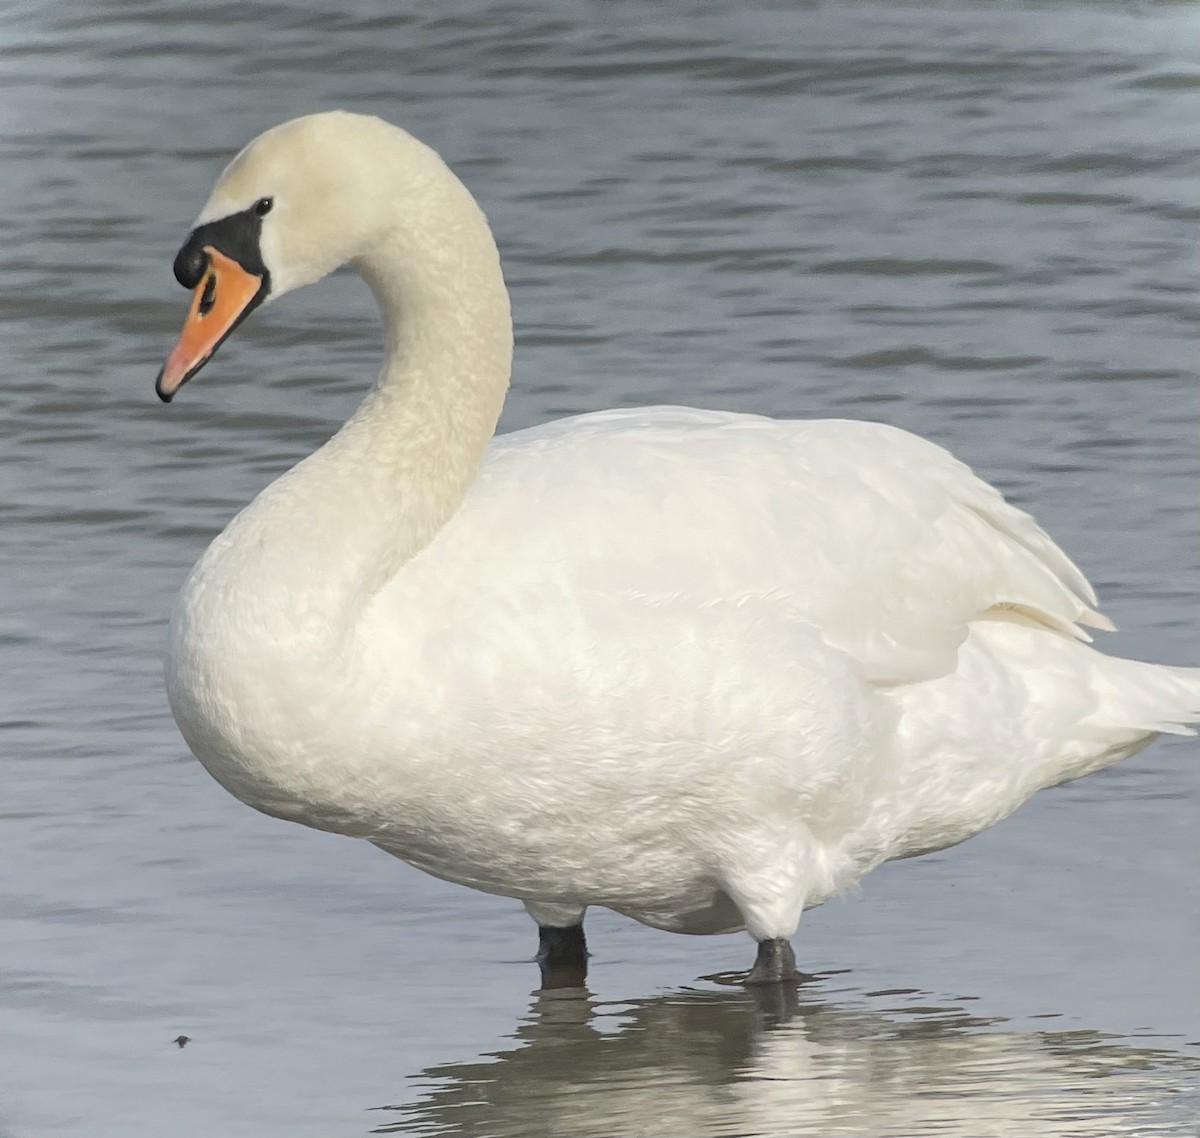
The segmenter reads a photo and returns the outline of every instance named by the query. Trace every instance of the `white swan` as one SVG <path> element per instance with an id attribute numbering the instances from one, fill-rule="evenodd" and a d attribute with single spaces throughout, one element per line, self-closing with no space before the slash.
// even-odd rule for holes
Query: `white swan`
<path id="1" fill-rule="evenodd" d="M 1107 628 L 1084 576 L 1034 523 L 942 449 L 895 428 L 849 421 L 797 422 L 675 408 L 598 412 L 491 440 L 510 374 L 511 320 L 497 252 L 482 212 L 433 150 L 379 119 L 338 112 L 304 117 L 266 132 L 222 173 L 174 269 L 195 295 L 185 328 L 157 383 L 168 400 L 252 308 L 351 262 L 371 285 L 387 328 L 387 365 L 361 407 L 332 440 L 261 493 L 208 548 L 185 585 L 173 621 L 167 674 L 171 708 L 190 747 L 214 777 L 242 801 L 271 815 L 366 839 L 436 876 L 523 901 L 540 926 L 543 970 L 584 966 L 583 910 L 604 905 L 656 927 L 690 934 L 748 930 L 760 944 L 751 982 L 792 976 L 790 939 L 802 914 L 884 861 L 951 846 L 1006 816 L 1038 789 L 1097 770 L 1135 752 L 1160 731 L 1180 732 L 1200 708 L 1200 671 L 1111 659 L 1086 646 L 1080 625 Z"/>

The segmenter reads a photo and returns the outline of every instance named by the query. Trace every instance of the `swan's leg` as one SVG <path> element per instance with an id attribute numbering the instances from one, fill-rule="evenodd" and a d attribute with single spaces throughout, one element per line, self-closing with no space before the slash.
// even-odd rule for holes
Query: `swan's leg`
<path id="1" fill-rule="evenodd" d="M 585 908 L 545 904 L 526 901 L 524 906 L 539 926 L 539 946 L 536 958 L 541 971 L 543 989 L 583 986 L 586 979 L 588 954 L 582 923 Z"/>
<path id="2" fill-rule="evenodd" d="M 797 929 L 804 906 L 805 888 L 795 871 L 801 860 L 793 851 L 785 851 L 776 866 L 767 869 L 757 868 L 739 873 L 726 870 L 723 882 L 725 889 L 742 914 L 746 930 L 757 942 L 756 961 L 743 982 L 749 985 L 791 983 L 800 980 L 790 939 Z"/>
<path id="3" fill-rule="evenodd" d="M 587 951 L 586 942 L 582 924 L 563 927 L 539 925 L 539 947 L 536 959 L 544 971 L 560 969 L 566 967 L 580 967 L 586 969 Z"/>
<path id="4" fill-rule="evenodd" d="M 796 970 L 794 953 L 789 940 L 785 938 L 769 938 L 758 941 L 756 960 L 752 969 L 743 982 L 748 985 L 760 985 L 792 982 L 800 978 Z"/>

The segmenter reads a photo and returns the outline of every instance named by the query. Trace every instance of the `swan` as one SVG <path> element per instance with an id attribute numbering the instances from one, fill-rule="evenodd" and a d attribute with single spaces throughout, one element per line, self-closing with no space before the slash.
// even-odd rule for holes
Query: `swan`
<path id="1" fill-rule="evenodd" d="M 802 914 L 884 862 L 950 847 L 1004 818 L 1038 790 L 1098 770 L 1135 753 L 1161 731 L 1185 734 L 1200 709 L 1200 671 L 1107 657 L 1091 647 L 1086 627 L 1110 629 L 1083 574 L 1034 522 L 943 449 L 903 430 L 864 421 L 789 421 L 667 406 L 590 413 L 492 439 L 510 376 L 513 325 L 497 250 L 481 208 L 432 149 L 377 117 L 330 111 L 270 128 L 227 165 L 174 263 L 176 279 L 193 293 L 183 330 L 156 381 L 158 396 L 169 402 L 252 310 L 350 263 L 371 286 L 386 329 L 386 366 L 356 412 L 328 442 L 262 491 L 206 549 L 185 583 L 172 618 L 165 674 L 170 706 L 186 743 L 215 780 L 264 814 L 363 839 L 439 878 L 520 900 L 538 925 L 543 977 L 586 970 L 585 909 L 603 905 L 656 928 L 694 935 L 746 931 L 758 944 L 746 983 L 776 984 L 796 977 L 792 938 Z"/>

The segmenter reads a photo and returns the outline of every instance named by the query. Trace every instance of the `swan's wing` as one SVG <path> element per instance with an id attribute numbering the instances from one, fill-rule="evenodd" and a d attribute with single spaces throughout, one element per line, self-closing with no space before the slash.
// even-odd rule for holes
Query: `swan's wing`
<path id="1" fill-rule="evenodd" d="M 1095 596 L 1081 572 L 1033 521 L 941 448 L 907 432 L 877 424 L 848 421 L 786 421 L 677 408 L 647 408 L 582 416 L 498 438 L 462 510 L 423 555 L 461 575 L 461 587 L 485 580 L 489 591 L 543 581 L 548 604 L 584 605 L 595 591 L 649 598 L 685 598 L 696 606 L 745 598 L 770 598 L 819 631 L 825 642 L 857 660 L 866 679 L 890 684 L 951 672 L 969 621 L 997 605 L 1065 634 L 1086 638 L 1080 624 L 1111 627 L 1093 608 Z"/>

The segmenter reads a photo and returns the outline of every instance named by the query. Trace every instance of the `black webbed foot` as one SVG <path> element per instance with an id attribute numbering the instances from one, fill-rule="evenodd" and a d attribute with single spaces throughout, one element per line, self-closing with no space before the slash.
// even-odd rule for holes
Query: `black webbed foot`
<path id="1" fill-rule="evenodd" d="M 588 954 L 582 924 L 563 927 L 539 926 L 539 947 L 536 959 L 541 970 L 543 990 L 559 988 L 582 987 L 586 980 Z"/>
<path id="2" fill-rule="evenodd" d="M 755 964 L 743 982 L 747 985 L 786 984 L 796 983 L 803 978 L 796 971 L 794 953 L 790 942 L 783 938 L 759 940 Z"/>

